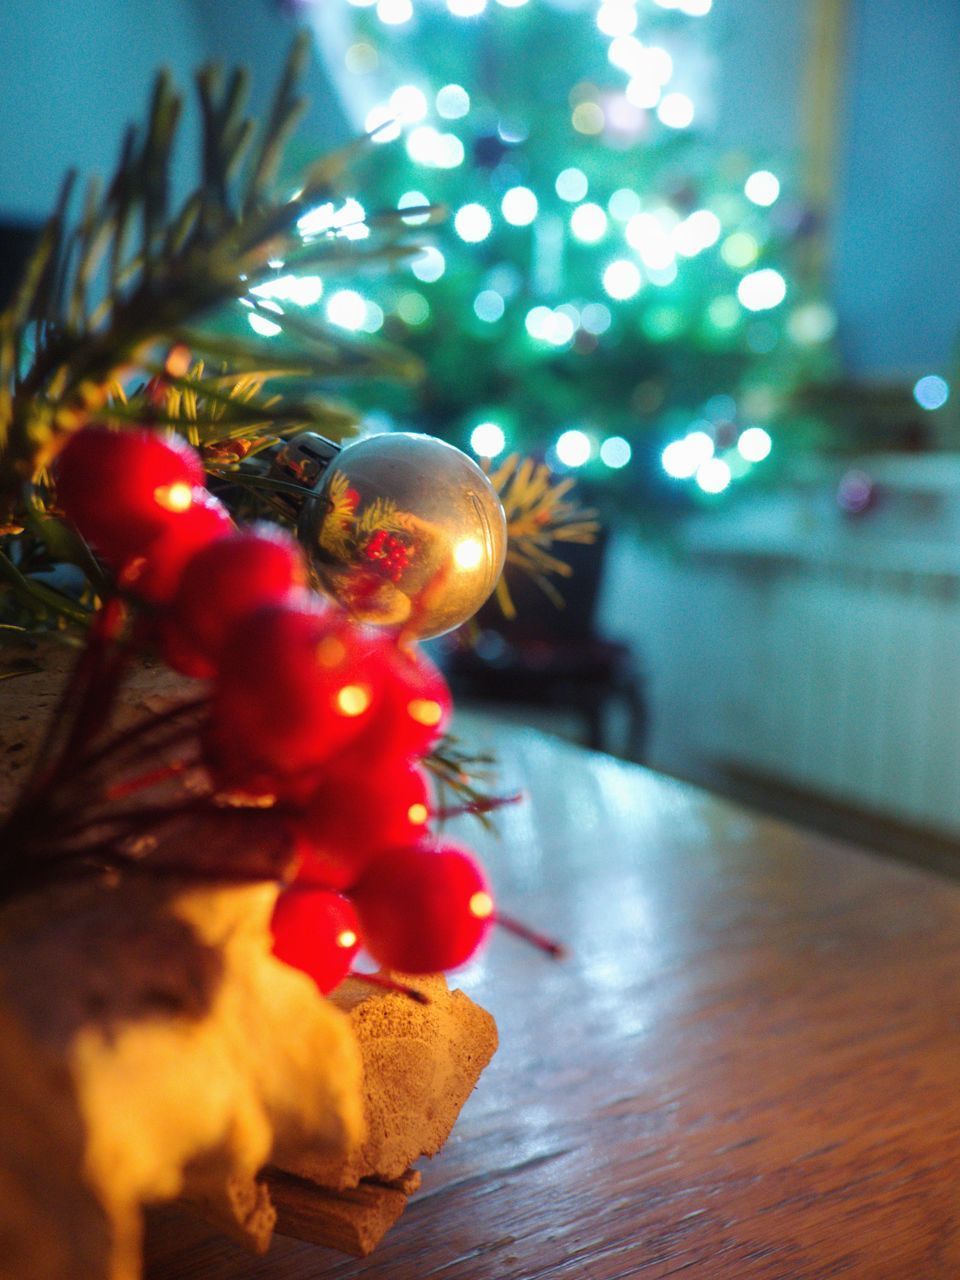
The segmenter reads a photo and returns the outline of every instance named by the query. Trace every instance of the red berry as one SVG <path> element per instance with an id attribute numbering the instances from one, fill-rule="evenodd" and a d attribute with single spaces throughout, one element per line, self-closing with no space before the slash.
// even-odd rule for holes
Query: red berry
<path id="1" fill-rule="evenodd" d="M 192 505 L 172 518 L 164 531 L 148 545 L 145 551 L 129 559 L 121 568 L 117 580 L 120 587 L 141 598 L 155 604 L 169 604 L 177 591 L 181 575 L 187 563 L 202 547 L 229 534 L 234 527 L 226 508 L 214 497 L 204 490 L 194 489 Z"/>
<path id="2" fill-rule="evenodd" d="M 294 820 L 298 851 L 303 855 L 308 876 L 337 889 L 346 889 L 356 882 L 367 862 L 384 850 L 413 844 L 423 836 L 435 805 L 426 772 L 402 759 L 388 758 L 367 760 L 356 746 L 339 757 L 334 772 L 326 774 L 302 813 Z M 356 766 L 347 773 L 345 766 L 351 760 Z"/>
<path id="3" fill-rule="evenodd" d="M 364 943 L 375 959 L 385 967 L 413 974 L 450 970 L 466 962 L 477 950 L 492 925 L 494 906 L 485 877 L 472 855 L 452 843 L 439 847 L 416 846 L 384 853 L 369 862 L 351 895 L 358 912 Z"/>
<path id="4" fill-rule="evenodd" d="M 307 974 L 324 994 L 332 990 L 347 976 L 360 944 L 358 919 L 352 904 L 341 895 L 321 890 L 300 889 L 296 884 L 278 897 L 271 922 L 274 941 L 273 952 L 277 958 Z"/>
<path id="5" fill-rule="evenodd" d="M 195 489 L 205 482 L 201 461 L 197 453 L 178 437 L 136 427 L 116 431 L 100 426 L 88 426 L 75 434 L 60 453 L 53 467 L 59 504 L 84 537 L 114 564 L 140 553 L 193 503 Z"/>
<path id="6" fill-rule="evenodd" d="M 262 605 L 282 600 L 293 588 L 306 584 L 306 570 L 299 544 L 274 525 L 262 524 L 218 539 L 196 552 L 185 566 L 173 601 L 164 636 L 164 651 L 169 663 L 184 674 L 206 678 L 213 676 L 228 629 L 241 617 Z"/>
<path id="7" fill-rule="evenodd" d="M 390 647 L 385 637 L 351 623 L 343 614 L 304 593 L 292 595 L 287 601 L 263 607 L 235 622 L 228 632 L 221 655 L 205 741 L 211 765 L 221 786 L 290 795 L 290 788 L 315 790 L 317 769 L 359 735 L 372 718 L 384 679 L 384 651 Z"/>
<path id="8" fill-rule="evenodd" d="M 443 675 L 430 659 L 420 651 L 394 643 L 390 649 L 386 666 L 388 677 L 379 709 L 365 741 L 374 749 L 384 755 L 395 755 L 410 759 L 426 756 L 441 738 L 449 723 L 452 711 L 452 698 Z"/>

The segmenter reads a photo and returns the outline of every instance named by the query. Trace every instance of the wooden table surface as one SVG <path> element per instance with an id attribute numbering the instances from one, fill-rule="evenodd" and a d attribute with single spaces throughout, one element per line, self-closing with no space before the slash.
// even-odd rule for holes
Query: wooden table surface
<path id="1" fill-rule="evenodd" d="M 356 1280 L 534 1280 L 607 1280 L 648 1277 L 930 1280 L 960 1275 L 960 885 L 747 813 L 683 785 L 521 728 L 493 734 L 507 785 L 525 787 L 530 799 L 501 817 L 502 842 L 480 841 L 503 907 L 569 942 L 573 958 L 557 965 L 501 935 L 458 982 L 498 1018 L 502 1046 L 465 1109 L 445 1151 L 425 1168 L 422 1190 L 373 1256 L 361 1261 L 279 1237 L 266 1257 L 254 1258 L 205 1227 L 166 1212 L 152 1222 L 148 1237 L 149 1280 Z"/>

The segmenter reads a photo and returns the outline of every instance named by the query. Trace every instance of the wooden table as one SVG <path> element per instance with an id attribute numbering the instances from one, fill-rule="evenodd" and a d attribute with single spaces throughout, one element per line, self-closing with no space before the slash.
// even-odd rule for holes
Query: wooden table
<path id="1" fill-rule="evenodd" d="M 427 1280 L 612 1280 L 616 1277 L 659 1277 L 922 1280 L 960 1275 L 960 885 L 753 815 L 680 784 L 526 730 L 494 732 L 507 786 L 523 785 L 530 799 L 501 817 L 502 842 L 480 841 L 504 907 L 568 941 L 574 956 L 557 965 L 501 935 L 459 983 L 497 1016 L 502 1043 L 443 1153 L 425 1171 L 423 1189 L 374 1255 L 362 1262 L 280 1237 L 264 1258 L 253 1258 L 204 1227 L 164 1213 L 152 1224 L 148 1244 L 150 1280 L 318 1280 Z"/>

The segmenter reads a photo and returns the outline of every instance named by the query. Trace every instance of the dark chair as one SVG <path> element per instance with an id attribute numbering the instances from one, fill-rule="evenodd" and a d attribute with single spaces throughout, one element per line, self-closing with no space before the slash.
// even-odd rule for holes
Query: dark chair
<path id="1" fill-rule="evenodd" d="M 612 750 L 607 730 L 608 708 L 619 703 L 627 714 L 627 742 L 619 753 L 642 761 L 646 743 L 648 716 L 642 681 L 629 646 L 604 637 L 596 631 L 596 614 L 606 543 L 603 533 L 594 544 L 561 546 L 559 553 L 571 566 L 573 577 L 559 581 L 565 607 L 559 609 L 528 576 L 508 567 L 507 578 L 518 613 L 515 620 L 506 620 L 494 599 L 479 612 L 472 641 L 469 628 L 455 634 L 442 646 L 439 658 L 456 697 L 481 702 L 575 710 L 583 719 L 586 743 L 595 749 Z"/>

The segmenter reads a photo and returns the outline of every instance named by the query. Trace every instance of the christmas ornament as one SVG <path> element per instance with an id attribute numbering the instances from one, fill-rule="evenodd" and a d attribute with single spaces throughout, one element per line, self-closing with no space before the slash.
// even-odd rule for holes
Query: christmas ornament
<path id="1" fill-rule="evenodd" d="M 295 588 L 306 586 L 306 571 L 300 547 L 275 525 L 260 524 L 218 539 L 195 554 L 184 568 L 164 632 L 164 654 L 172 666 L 186 675 L 205 678 L 213 677 L 228 630 L 237 619 L 261 605 L 280 601 Z"/>
<path id="2" fill-rule="evenodd" d="M 305 433 L 277 448 L 267 460 L 273 477 L 301 484 L 308 490 L 300 500 L 284 492 L 278 499 L 298 514 L 298 533 L 325 590 L 359 621 L 399 628 L 409 635 L 425 638 L 443 634 L 470 618 L 491 594 L 501 574 L 506 552 L 506 522 L 499 498 L 483 471 L 460 450 L 431 436 L 399 432 L 370 437 L 343 448 L 313 433 Z M 253 465 L 263 468 L 263 453 Z"/>
<path id="3" fill-rule="evenodd" d="M 360 945 L 359 923 L 355 909 L 345 897 L 329 891 L 303 888 L 296 884 L 278 897 L 271 921 L 271 929 L 274 941 L 273 954 L 279 959 L 309 975 L 323 994 L 330 992 L 346 977 Z"/>
<path id="4" fill-rule="evenodd" d="M 177 590 L 181 574 L 187 563 L 195 553 L 215 540 L 227 536 L 235 527 L 224 505 L 203 489 L 194 489 L 189 503 L 183 510 L 172 513 L 162 532 L 123 564 L 117 576 L 118 586 L 143 600 L 155 605 L 170 603 Z"/>
<path id="5" fill-rule="evenodd" d="M 364 943 L 374 958 L 386 967 L 413 974 L 456 968 L 466 962 L 478 949 L 493 922 L 494 904 L 486 881 L 475 859 L 465 850 L 451 843 L 435 848 L 423 845 L 385 852 L 369 864 L 351 894 L 359 916 Z"/>
<path id="6" fill-rule="evenodd" d="M 204 484 L 204 472 L 199 455 L 177 436 L 168 436 L 145 429 L 112 430 L 94 424 L 74 434 L 58 457 L 54 469 L 58 502 L 80 533 L 114 564 L 143 550 L 194 503 L 196 490 Z"/>

